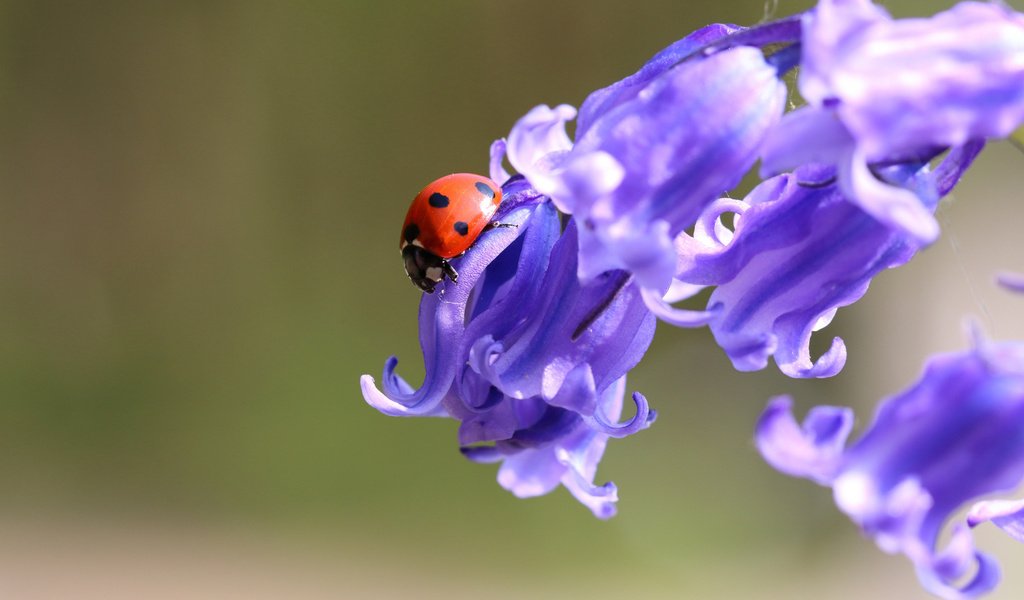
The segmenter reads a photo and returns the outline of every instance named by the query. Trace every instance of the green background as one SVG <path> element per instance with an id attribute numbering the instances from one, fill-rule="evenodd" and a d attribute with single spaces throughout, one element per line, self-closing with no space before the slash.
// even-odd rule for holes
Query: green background
<path id="1" fill-rule="evenodd" d="M 488 146 L 535 104 L 580 103 L 588 92 L 629 74 L 664 45 L 711 21 L 753 24 L 765 16 L 765 4 L 753 0 L 713 6 L 685 2 L 539 1 L 364 2 L 339 1 L 5 2 L 0 4 L 0 577 L 6 598 L 473 598 L 554 597 L 721 598 L 923 598 L 907 560 L 883 555 L 834 509 L 829 491 L 776 474 L 761 461 L 751 443 L 752 426 L 769 396 L 792 392 L 802 410 L 814 403 L 855 404 L 863 424 L 876 400 L 911 383 L 928 353 L 965 347 L 960 318 L 973 313 L 994 337 L 1024 337 L 1024 302 L 990 285 L 996 268 L 1024 270 L 1020 239 L 1023 158 L 1005 143 L 992 146 L 939 213 L 946 235 L 910 265 L 879 277 L 864 301 L 845 309 L 814 344 L 820 352 L 835 333 L 845 338 L 851 355 L 844 373 L 828 381 L 790 381 L 773 371 L 736 374 L 707 331 L 660 327 L 654 345 L 628 382 L 661 413 L 656 426 L 638 436 L 611 442 L 597 477 L 620 485 L 619 517 L 601 523 L 562 490 L 540 499 L 518 500 L 495 484 L 495 466 L 470 464 L 458 454 L 453 420 L 387 418 L 364 405 L 357 382 L 362 372 L 378 376 L 386 356 L 398 354 L 401 373 L 415 383 L 422 375 L 416 332 L 417 293 L 403 273 L 395 244 L 409 199 L 442 173 L 487 171 Z M 1008 579 L 995 598 L 1016 598 L 1024 591 L 1024 551 L 987 526 L 978 533 L 983 546 L 1000 554 Z M 949 4 L 893 3 L 896 15 L 929 14 Z M 811 4 L 783 2 L 773 14 L 788 15 Z"/>

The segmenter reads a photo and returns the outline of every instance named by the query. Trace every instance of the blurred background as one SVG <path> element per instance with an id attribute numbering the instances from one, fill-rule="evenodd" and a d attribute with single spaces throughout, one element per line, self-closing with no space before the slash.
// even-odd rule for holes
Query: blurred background
<path id="1" fill-rule="evenodd" d="M 945 236 L 900 271 L 880 275 L 863 301 L 841 311 L 828 332 L 845 337 L 851 356 L 844 372 L 827 381 L 790 381 L 774 372 L 735 374 L 708 332 L 660 328 L 654 346 L 629 380 L 661 413 L 655 428 L 610 444 L 597 478 L 620 485 L 619 517 L 601 523 L 563 490 L 538 499 L 519 501 L 496 485 L 494 466 L 470 464 L 457 451 L 454 421 L 390 419 L 365 406 L 356 381 L 397 353 L 403 374 L 415 383 L 423 376 L 415 327 L 418 294 L 402 271 L 395 241 L 410 198 L 428 181 L 453 171 L 487 172 L 488 146 L 535 104 L 580 103 L 588 92 L 629 74 L 660 48 L 709 21 L 754 24 L 767 14 L 762 0 L 701 5 L 683 1 L 542 0 L 402 2 L 339 0 L 281 2 L 184 0 L 173 3 L 0 1 L 0 599 L 96 598 L 616 598 L 925 598 L 906 559 L 883 555 L 834 509 L 829 491 L 770 471 L 752 447 L 752 427 L 768 396 L 791 392 L 802 410 L 816 403 L 853 404 L 864 424 L 877 400 L 915 380 L 925 355 L 963 348 L 962 317 L 974 313 L 995 338 L 1024 338 L 1024 301 L 991 285 L 996 269 L 1024 270 L 1021 236 L 1024 156 L 1007 144 L 992 144 L 940 212 Z M 988 526 L 978 531 L 979 545 L 1000 555 L 1007 578 L 995 599 L 1024 594 L 1024 550 Z M 952 3 L 899 1 L 888 4 L 900 16 L 930 14 Z M 772 15 L 789 15 L 811 4 L 781 0 Z"/>

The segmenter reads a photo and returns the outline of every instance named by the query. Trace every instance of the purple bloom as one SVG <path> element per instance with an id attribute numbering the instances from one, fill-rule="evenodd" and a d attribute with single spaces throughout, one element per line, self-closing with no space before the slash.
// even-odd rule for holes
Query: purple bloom
<path id="1" fill-rule="evenodd" d="M 882 402 L 871 425 L 854 444 L 843 447 L 854 417 L 849 409 L 825 406 L 813 409 L 801 426 L 793 418 L 789 397 L 774 398 L 758 423 L 756 441 L 762 456 L 775 468 L 790 475 L 806 477 L 832 488 L 837 505 L 887 552 L 905 554 L 914 564 L 923 587 L 943 598 L 972 598 L 993 589 L 1000 577 L 996 561 L 975 549 L 967 522 L 953 525 L 951 538 L 943 550 L 936 547 L 944 526 L 958 509 L 989 494 L 1013 490 L 1024 478 L 1024 344 L 983 342 L 974 350 L 935 356 L 929 361 L 920 380 L 909 389 Z M 974 506 L 968 524 L 993 519 L 1020 540 L 1022 530 L 1021 503 L 984 503 Z"/>
<path id="2" fill-rule="evenodd" d="M 680 233 L 675 242 L 678 255 L 677 282 L 689 285 L 692 294 L 703 286 L 717 286 L 710 297 L 704 319 L 690 311 L 677 311 L 655 297 L 647 296 L 648 304 L 662 318 L 678 325 L 698 325 L 708 322 L 718 344 L 723 348 L 739 371 L 763 369 L 771 356 L 785 374 L 794 377 L 827 377 L 836 374 L 845 364 L 846 349 L 841 338 L 835 338 L 829 351 L 813 361 L 809 349 L 811 334 L 829 324 L 838 308 L 851 304 L 864 295 L 873 277 L 882 271 L 902 265 L 913 257 L 921 245 L 904 233 L 889 228 L 846 200 L 831 168 L 805 167 L 790 175 L 777 176 L 760 184 L 744 201 L 724 199 L 712 204 L 699 219 L 692 236 Z M 929 210 L 934 210 L 941 194 L 946 194 L 982 147 L 977 142 L 951 153 L 934 173 L 926 166 L 889 168 L 879 174 L 915 192 Z M 735 232 L 725 227 L 721 218 L 724 213 L 736 214 Z"/>
<path id="3" fill-rule="evenodd" d="M 602 519 L 614 515 L 617 497 L 614 485 L 594 486 L 594 474 L 609 437 L 627 436 L 648 426 L 655 417 L 641 394 L 633 394 L 637 414 L 623 425 L 617 422 L 621 414 L 626 372 L 639 361 L 652 340 L 655 322 L 627 273 L 608 273 L 585 284 L 576 277 L 577 239 L 572 224 L 562 233 L 557 211 L 519 176 L 502 186 L 506 197 L 496 218 L 519 226 L 486 232 L 455 265 L 461 274 L 458 283 L 444 282 L 436 294 L 423 296 L 420 307 L 420 338 L 426 374 L 422 386 L 415 390 L 394 372 L 397 361 L 393 356 L 385 365 L 381 391 L 368 374 L 360 378 L 365 401 L 385 414 L 400 416 L 449 416 L 460 420 L 459 442 L 466 457 L 479 462 L 503 461 L 498 483 L 521 497 L 548 493 L 560 483 Z M 494 176 L 500 178 L 501 143 L 492 148 Z"/>
<path id="4" fill-rule="evenodd" d="M 835 164 L 844 193 L 871 215 L 927 244 L 938 236 L 938 226 L 926 201 L 903 186 L 879 180 L 870 165 L 931 158 L 944 148 L 960 146 L 972 140 L 1006 136 L 1024 120 L 1024 17 L 997 3 L 966 2 L 928 19 L 892 20 L 884 10 L 866 0 L 821 0 L 815 10 L 804 15 L 799 87 L 809 104 L 786 115 L 763 149 L 765 173 L 777 173 L 807 163 Z"/>
<path id="5" fill-rule="evenodd" d="M 735 185 L 756 160 L 763 139 L 782 115 L 786 93 L 774 67 L 766 62 L 759 48 L 738 47 L 712 52 L 696 52 L 739 28 L 713 24 L 666 48 L 632 76 L 591 94 L 580 109 L 574 144 L 563 128 L 577 114 L 570 106 L 538 106 L 516 124 L 509 137 L 509 162 L 541 192 L 551 197 L 560 210 L 573 215 L 579 229 L 579 276 L 586 281 L 618 268 L 632 273 L 640 287 L 664 293 L 669 287 L 674 269 L 672 238 L 692 224 L 704 206 Z"/>

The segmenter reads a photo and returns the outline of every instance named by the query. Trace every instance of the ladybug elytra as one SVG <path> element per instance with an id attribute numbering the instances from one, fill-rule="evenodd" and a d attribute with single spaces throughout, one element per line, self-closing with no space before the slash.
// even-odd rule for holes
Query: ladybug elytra
<path id="1" fill-rule="evenodd" d="M 461 255 L 470 247 L 484 230 L 504 225 L 490 222 L 502 199 L 501 187 L 486 177 L 465 173 L 456 173 L 438 179 L 426 186 L 414 199 L 408 211 L 401 233 L 400 247 L 407 275 L 417 287 L 430 294 L 446 275 L 454 284 L 459 275 L 447 260 Z"/>

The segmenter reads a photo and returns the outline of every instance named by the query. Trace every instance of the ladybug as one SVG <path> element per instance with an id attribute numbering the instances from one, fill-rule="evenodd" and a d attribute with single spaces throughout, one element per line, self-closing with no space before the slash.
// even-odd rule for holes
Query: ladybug
<path id="1" fill-rule="evenodd" d="M 437 179 L 428 185 L 414 198 L 406 216 L 401 234 L 400 247 L 406 272 L 413 284 L 429 294 L 447 276 L 454 284 L 459 275 L 447 260 L 462 255 L 485 230 L 506 225 L 490 221 L 502 199 L 501 187 L 486 177 L 465 173 L 456 173 Z"/>

